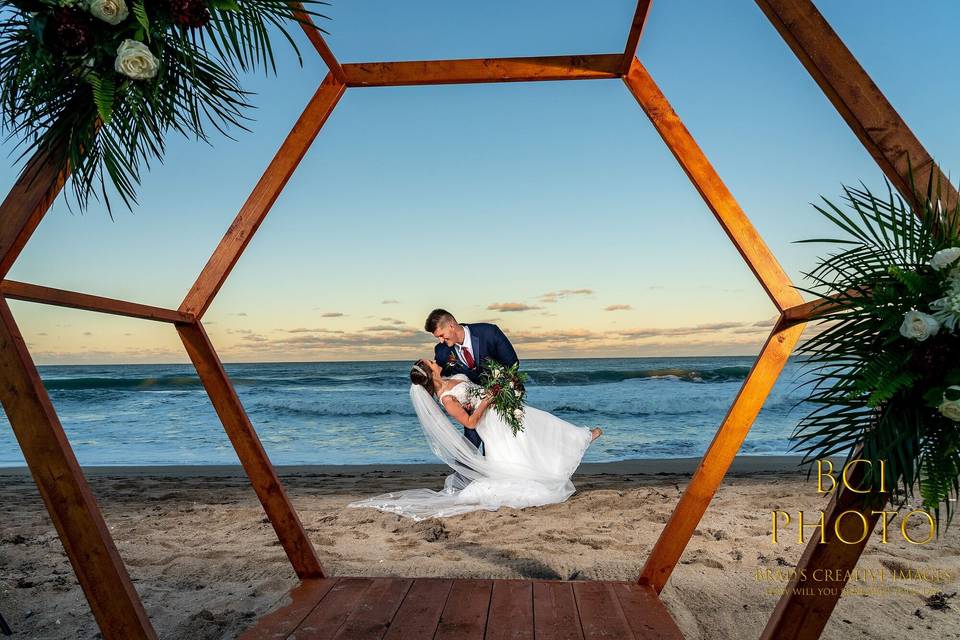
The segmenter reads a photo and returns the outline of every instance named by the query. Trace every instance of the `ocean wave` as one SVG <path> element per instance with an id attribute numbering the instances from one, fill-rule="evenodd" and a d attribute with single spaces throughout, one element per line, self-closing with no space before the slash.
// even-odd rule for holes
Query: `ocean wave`
<path id="1" fill-rule="evenodd" d="M 195 376 L 179 375 L 170 376 L 118 378 L 106 377 L 86 377 L 49 379 L 42 381 L 48 390 L 84 390 L 107 389 L 134 390 L 168 390 L 202 388 L 199 378 Z"/>
<path id="2" fill-rule="evenodd" d="M 705 369 L 662 368 L 627 370 L 604 369 L 580 371 L 552 371 L 535 369 L 526 371 L 532 384 L 543 386 L 591 385 L 616 383 L 640 379 L 665 379 L 697 383 L 724 382 L 744 380 L 751 369 L 745 366 L 727 366 Z M 194 375 L 168 375 L 164 376 L 124 377 L 88 377 L 54 378 L 43 380 L 47 389 L 73 391 L 110 389 L 136 391 L 165 390 L 189 390 L 203 388 L 200 379 Z M 262 377 L 231 376 L 232 383 L 239 387 L 262 387 L 315 388 L 352 386 L 379 387 L 403 387 L 408 383 L 404 375 L 391 373 L 387 374 L 327 376 L 307 375 L 295 377 L 266 376 Z"/>
<path id="3" fill-rule="evenodd" d="M 683 382 L 703 383 L 708 382 L 723 382 L 743 380 L 749 375 L 750 367 L 744 366 L 728 366 L 700 370 L 696 369 L 668 368 L 624 370 L 554 371 L 531 370 L 526 371 L 532 384 L 552 386 L 569 385 L 586 385 L 615 383 L 638 379 L 673 379 Z"/>

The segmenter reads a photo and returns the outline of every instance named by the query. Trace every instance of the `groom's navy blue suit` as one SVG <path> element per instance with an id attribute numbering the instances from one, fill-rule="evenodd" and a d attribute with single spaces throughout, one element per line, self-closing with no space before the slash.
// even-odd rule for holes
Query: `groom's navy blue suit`
<path id="1" fill-rule="evenodd" d="M 442 368 L 442 375 L 448 376 L 460 373 L 467 375 L 471 381 L 479 384 L 483 361 L 488 358 L 498 362 L 507 367 L 512 366 L 518 362 L 517 354 L 509 340 L 497 325 L 486 323 L 465 323 L 462 325 L 469 328 L 471 344 L 463 345 L 470 348 L 475 367 L 469 368 L 458 358 L 455 347 L 448 347 L 445 343 L 441 342 L 435 346 L 435 360 Z M 478 449 L 482 442 L 476 431 L 465 427 L 464 434 Z"/>

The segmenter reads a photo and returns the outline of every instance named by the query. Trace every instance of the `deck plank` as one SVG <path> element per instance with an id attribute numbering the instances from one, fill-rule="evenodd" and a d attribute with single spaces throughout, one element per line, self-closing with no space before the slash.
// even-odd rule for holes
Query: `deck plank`
<path id="1" fill-rule="evenodd" d="M 487 620 L 493 581 L 489 580 L 456 580 L 450 591 L 433 640 L 483 640 Z"/>
<path id="2" fill-rule="evenodd" d="M 683 640 L 683 636 L 679 630 L 665 605 L 650 586 L 633 583 L 621 583 L 611 585 L 618 598 L 626 618 L 637 640 Z"/>
<path id="3" fill-rule="evenodd" d="M 533 594 L 535 633 L 535 640 L 584 640 L 583 634 L 572 585 L 566 582 L 534 582 L 533 587 Z"/>
<path id="4" fill-rule="evenodd" d="M 583 632 L 585 640 L 599 640 L 609 638 L 620 640 L 635 639 L 631 628 L 624 615 L 612 585 L 604 582 L 573 582 L 573 589 L 576 599 Z"/>
<path id="5" fill-rule="evenodd" d="M 290 603 L 262 617 L 255 626 L 239 636 L 237 640 L 284 640 L 298 627 L 336 583 L 338 578 L 306 579 L 289 592 Z"/>
<path id="6" fill-rule="evenodd" d="M 664 603 L 650 586 L 624 582 L 492 580 L 427 578 L 344 578 L 307 579 L 291 591 L 289 604 L 265 616 L 240 636 L 240 640 L 469 640 L 684 640 L 682 635 Z"/>
<path id="7" fill-rule="evenodd" d="M 387 631 L 411 585 L 414 580 L 405 578 L 385 578 L 376 580 L 363 595 L 353 611 L 333 640 L 381 640 Z"/>
<path id="8" fill-rule="evenodd" d="M 533 583 L 526 580 L 497 580 L 493 583 L 485 640 L 534 640 Z"/>
<path id="9" fill-rule="evenodd" d="M 414 581 L 389 627 L 385 640 L 416 640 L 432 638 L 437 628 L 449 594 L 454 581 L 447 579 L 421 578 Z"/>
<path id="10" fill-rule="evenodd" d="M 290 640 L 331 640 L 337 633 L 374 582 L 371 578 L 341 578 L 330 590 L 322 600 L 322 605 L 315 608 L 294 631 L 290 636 Z"/>

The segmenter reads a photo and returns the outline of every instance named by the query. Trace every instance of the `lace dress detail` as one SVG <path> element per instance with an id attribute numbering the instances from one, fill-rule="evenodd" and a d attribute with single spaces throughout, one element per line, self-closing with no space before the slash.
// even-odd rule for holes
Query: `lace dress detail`
<path id="1" fill-rule="evenodd" d="M 465 374 L 456 374 L 447 379 L 452 380 L 463 380 L 452 388 L 440 394 L 437 400 L 442 404 L 444 396 L 452 396 L 462 405 L 471 405 L 475 404 L 475 399 L 472 394 L 474 389 L 481 389 L 480 385 L 471 382 Z"/>

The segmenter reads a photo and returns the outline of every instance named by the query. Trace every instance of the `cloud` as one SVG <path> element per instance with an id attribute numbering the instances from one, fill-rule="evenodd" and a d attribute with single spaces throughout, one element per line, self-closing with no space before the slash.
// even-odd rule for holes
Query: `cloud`
<path id="1" fill-rule="evenodd" d="M 381 302 L 381 304 L 387 305 L 388 304 L 399 304 L 400 301 L 395 299 L 386 299 Z"/>
<path id="2" fill-rule="evenodd" d="M 321 317 L 328 318 L 342 317 L 346 314 L 339 312 L 326 312 L 322 314 L 321 313 Z"/>
<path id="3" fill-rule="evenodd" d="M 665 336 L 685 336 L 716 332 L 731 329 L 739 328 L 751 324 L 742 322 L 720 322 L 718 323 L 713 323 L 682 327 L 656 328 L 641 328 L 624 330 L 619 333 L 624 337 L 638 339 L 651 338 Z"/>
<path id="4" fill-rule="evenodd" d="M 387 323 L 394 325 L 402 325 L 406 324 L 404 321 L 397 319 L 389 317 L 381 317 L 380 320 Z"/>
<path id="5" fill-rule="evenodd" d="M 506 303 L 494 303 L 487 306 L 487 310 L 493 310 L 501 312 L 520 312 L 539 309 L 542 307 L 529 305 L 522 303 L 508 302 Z"/>
<path id="6" fill-rule="evenodd" d="M 231 315 L 234 315 L 244 317 L 246 317 L 248 314 L 245 312 L 237 312 Z"/>
<path id="7" fill-rule="evenodd" d="M 581 295 L 594 295 L 594 290 L 586 288 L 582 288 L 580 289 L 567 289 L 556 291 L 546 293 L 540 296 L 540 301 L 546 303 L 554 303 L 561 299 L 572 296 Z"/>
<path id="8" fill-rule="evenodd" d="M 87 336 L 92 336 L 93 334 L 93 333 L 89 331 L 86 331 L 82 333 L 84 334 L 82 335 Z"/>
<path id="9" fill-rule="evenodd" d="M 340 334 L 345 333 L 341 330 L 336 330 L 324 328 L 311 328 L 300 327 L 292 329 L 279 329 L 279 331 L 290 333 L 312 333 L 335 334 Z M 247 330 L 244 330 L 243 333 L 251 333 Z"/>
<path id="10" fill-rule="evenodd" d="M 615 305 L 610 305 L 605 308 L 605 312 L 606 311 L 610 312 L 615 311 L 632 310 L 632 306 L 628 304 L 613 304 Z"/>

